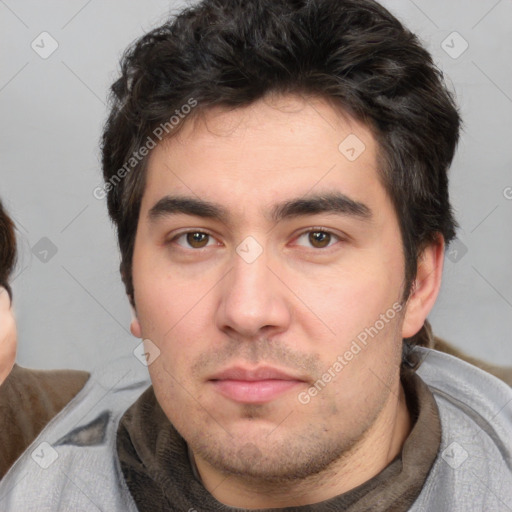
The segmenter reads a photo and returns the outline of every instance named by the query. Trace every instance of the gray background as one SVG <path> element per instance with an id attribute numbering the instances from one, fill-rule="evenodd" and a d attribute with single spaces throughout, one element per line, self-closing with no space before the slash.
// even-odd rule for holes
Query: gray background
<path id="1" fill-rule="evenodd" d="M 114 233 L 107 216 L 105 201 L 94 199 L 92 191 L 101 182 L 98 143 L 106 112 L 105 104 L 108 87 L 117 75 L 118 60 L 124 48 L 133 40 L 162 21 L 184 3 L 168 1 L 0 0 L 0 128 L 0 196 L 17 222 L 21 256 L 13 284 L 19 331 L 18 363 L 39 368 L 68 367 L 90 369 L 101 362 L 133 350 L 139 342 L 128 333 L 130 314 L 118 273 L 119 258 Z M 443 289 L 431 318 L 435 332 L 472 354 L 497 363 L 512 364 L 512 123 L 512 67 L 509 62 L 512 48 L 512 0 L 451 1 L 399 0 L 382 2 L 423 39 L 455 91 L 466 126 L 451 174 L 451 197 L 461 226 L 456 244 L 446 260 Z M 30 47 L 34 39 L 39 52 L 49 51 L 52 42 L 40 33 L 47 32 L 59 43 L 56 51 L 44 60 Z"/>

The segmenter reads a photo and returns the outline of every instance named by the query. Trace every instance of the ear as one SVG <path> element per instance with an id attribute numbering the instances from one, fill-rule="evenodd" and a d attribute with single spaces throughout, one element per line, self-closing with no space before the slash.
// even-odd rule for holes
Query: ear
<path id="1" fill-rule="evenodd" d="M 444 258 L 444 249 L 445 245 L 443 236 L 439 234 L 435 242 L 433 242 L 425 248 L 418 259 L 417 274 L 412 286 L 411 293 L 407 302 L 402 329 L 402 338 L 408 338 L 414 336 L 422 327 L 436 300 L 440 289 Z"/>
<path id="2" fill-rule="evenodd" d="M 131 333 L 134 337 L 138 338 L 142 338 L 142 331 L 137 315 L 135 308 L 130 304 L 130 309 L 132 320 L 131 318 L 130 329 Z"/>

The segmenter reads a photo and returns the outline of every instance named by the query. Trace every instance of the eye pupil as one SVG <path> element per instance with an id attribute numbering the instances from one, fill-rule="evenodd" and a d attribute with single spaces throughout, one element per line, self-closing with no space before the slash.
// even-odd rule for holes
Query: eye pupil
<path id="1" fill-rule="evenodd" d="M 315 247 L 320 247 L 321 248 L 325 247 L 330 243 L 331 235 L 328 233 L 320 231 L 314 231 L 309 234 L 309 240 L 311 244 Z"/>
<path id="2" fill-rule="evenodd" d="M 196 248 L 200 248 L 206 246 L 208 242 L 208 234 L 199 232 L 194 232 L 192 233 L 188 233 L 187 236 L 187 243 L 192 247 Z"/>

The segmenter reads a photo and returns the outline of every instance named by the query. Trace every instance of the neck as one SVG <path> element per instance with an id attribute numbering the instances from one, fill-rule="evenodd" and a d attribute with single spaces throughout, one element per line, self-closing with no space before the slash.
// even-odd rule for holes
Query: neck
<path id="1" fill-rule="evenodd" d="M 352 447 L 350 451 L 344 454 L 323 472 L 298 481 L 276 482 L 248 480 L 245 476 L 225 474 L 220 472 L 206 461 L 196 455 L 195 460 L 197 469 L 205 487 L 219 502 L 234 507 L 250 509 L 271 508 L 279 508 L 308 505 L 321 502 L 347 492 L 366 482 L 378 474 L 394 459 L 400 454 L 403 445 L 413 426 L 406 403 L 403 387 L 398 380 L 398 388 L 390 394 L 387 402 L 374 423 L 357 444 Z"/>

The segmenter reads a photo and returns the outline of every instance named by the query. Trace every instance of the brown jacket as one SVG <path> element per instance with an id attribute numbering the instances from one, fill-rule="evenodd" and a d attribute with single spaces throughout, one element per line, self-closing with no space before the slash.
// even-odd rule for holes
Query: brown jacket
<path id="1" fill-rule="evenodd" d="M 26 369 L 15 365 L 11 373 L 0 387 L 0 479 L 26 448 L 37 436 L 46 425 L 82 388 L 90 376 L 88 372 L 69 370 L 54 370 L 50 371 Z"/>

